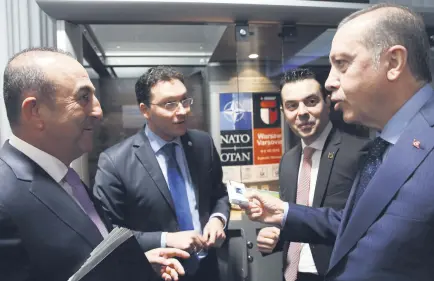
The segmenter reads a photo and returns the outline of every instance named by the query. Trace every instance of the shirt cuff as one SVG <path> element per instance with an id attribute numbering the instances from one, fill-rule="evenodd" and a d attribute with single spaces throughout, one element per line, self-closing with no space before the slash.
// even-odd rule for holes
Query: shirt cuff
<path id="1" fill-rule="evenodd" d="M 167 244 L 166 246 L 166 242 L 167 232 L 162 232 L 161 237 L 161 248 L 166 248 Z"/>
<path id="2" fill-rule="evenodd" d="M 227 223 L 227 219 L 226 216 L 225 216 L 221 213 L 213 213 L 210 217 L 210 219 L 214 217 L 217 217 L 222 219 L 224 223 L 224 227 L 222 228 L 226 228 Z"/>
<path id="3" fill-rule="evenodd" d="M 285 202 L 284 202 L 284 214 L 283 219 L 281 223 L 281 225 L 282 229 L 285 225 L 285 223 L 287 218 L 289 207 L 289 203 Z"/>

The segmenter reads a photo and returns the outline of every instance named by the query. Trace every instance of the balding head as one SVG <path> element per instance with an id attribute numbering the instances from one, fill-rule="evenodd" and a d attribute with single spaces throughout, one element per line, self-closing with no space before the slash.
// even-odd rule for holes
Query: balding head
<path id="1" fill-rule="evenodd" d="M 51 155 L 68 165 L 75 159 L 92 150 L 94 128 L 98 125 L 102 117 L 102 111 L 98 100 L 95 96 L 95 89 L 84 67 L 68 53 L 56 49 L 35 48 L 22 51 L 10 59 L 6 68 L 4 82 L 4 91 L 7 113 L 14 135 L 26 142 Z"/>
<path id="2" fill-rule="evenodd" d="M 420 16 L 406 7 L 392 4 L 382 3 L 359 11 L 354 13 L 342 20 L 338 27 L 338 30 L 342 28 L 353 28 L 354 26 L 363 25 L 363 31 L 360 35 L 360 40 L 366 48 L 372 52 L 374 61 L 378 65 L 381 54 L 390 48 L 397 45 L 403 46 L 407 51 L 408 55 L 407 62 L 409 69 L 416 80 L 430 83 L 432 79 L 430 67 L 430 48 L 428 38 L 423 20 Z"/>
<path id="3" fill-rule="evenodd" d="M 21 104 L 26 94 L 31 93 L 35 95 L 41 100 L 49 102 L 53 99 L 55 92 L 55 86 L 50 79 L 47 78 L 46 72 L 50 70 L 55 62 L 55 58 L 59 56 L 71 60 L 75 60 L 70 53 L 54 48 L 28 48 L 14 55 L 8 62 L 4 74 L 4 83 L 3 87 L 4 99 L 8 118 L 12 129 L 20 122 Z M 57 67 L 61 67 L 59 64 Z"/>

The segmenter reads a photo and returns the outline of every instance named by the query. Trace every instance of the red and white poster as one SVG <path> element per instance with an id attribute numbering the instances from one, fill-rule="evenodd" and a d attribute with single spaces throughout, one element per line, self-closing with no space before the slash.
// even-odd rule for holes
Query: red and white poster
<path id="1" fill-rule="evenodd" d="M 253 97 L 253 153 L 254 157 L 253 162 L 254 165 L 271 164 L 279 163 L 282 155 L 282 134 L 281 125 L 280 102 L 280 98 L 278 94 L 255 94 Z"/>

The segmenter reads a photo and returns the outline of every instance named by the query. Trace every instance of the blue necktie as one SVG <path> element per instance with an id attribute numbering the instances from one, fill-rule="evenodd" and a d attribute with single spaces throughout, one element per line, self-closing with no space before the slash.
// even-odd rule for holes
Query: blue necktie
<path id="1" fill-rule="evenodd" d="M 181 231 L 194 230 L 191 212 L 189 204 L 185 182 L 176 159 L 175 148 L 176 143 L 167 143 L 163 148 L 166 155 L 167 163 L 167 176 L 168 184 L 172 197 L 174 204 L 179 227 Z"/>
<path id="2" fill-rule="evenodd" d="M 194 228 L 185 182 L 176 159 L 175 147 L 176 143 L 168 143 L 162 148 L 166 156 L 167 164 L 167 178 L 168 184 L 174 204 L 177 218 L 180 230 L 183 231 L 194 230 Z M 191 253 L 191 257 L 183 262 L 184 267 L 188 275 L 194 274 L 197 270 L 199 265 L 199 260 L 196 253 Z"/>
<path id="3" fill-rule="evenodd" d="M 368 152 L 368 154 L 362 169 L 352 205 L 352 210 L 353 210 L 358 201 L 364 192 L 370 181 L 373 177 L 380 166 L 382 162 L 382 157 L 389 144 L 390 143 L 379 137 L 377 137 L 373 142 L 371 147 Z"/>

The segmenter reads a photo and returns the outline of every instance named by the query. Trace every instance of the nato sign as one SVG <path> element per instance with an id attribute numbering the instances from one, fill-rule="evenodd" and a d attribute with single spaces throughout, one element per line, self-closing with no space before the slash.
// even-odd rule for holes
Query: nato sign
<path id="1" fill-rule="evenodd" d="M 225 93 L 220 95 L 220 127 L 221 161 L 224 166 L 252 165 L 253 161 L 252 118 L 252 97 L 251 93 Z"/>
<path id="2" fill-rule="evenodd" d="M 273 93 L 224 93 L 220 95 L 220 131 L 221 159 L 223 166 L 232 166 L 266 164 L 272 164 L 279 163 L 282 151 L 281 117 L 280 108 L 280 98 L 279 94 Z"/>

